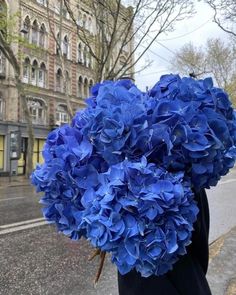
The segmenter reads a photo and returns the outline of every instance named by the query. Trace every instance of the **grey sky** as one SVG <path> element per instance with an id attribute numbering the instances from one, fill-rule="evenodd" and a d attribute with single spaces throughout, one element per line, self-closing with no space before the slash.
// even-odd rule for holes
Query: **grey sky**
<path id="1" fill-rule="evenodd" d="M 136 75 L 135 79 L 138 86 L 144 91 L 146 86 L 151 87 L 158 81 L 161 75 L 165 74 L 170 73 L 170 61 L 174 55 L 170 50 L 174 52 L 179 49 L 182 45 L 191 41 L 194 45 L 198 46 L 202 45 L 203 46 L 208 38 L 219 37 L 226 40 L 227 38 L 226 34 L 221 30 L 220 30 L 216 24 L 212 22 L 212 18 L 213 14 L 212 10 L 204 3 L 196 1 L 196 15 L 190 19 L 184 20 L 177 24 L 174 31 L 165 36 L 165 34 L 161 35 L 157 41 L 161 41 L 159 42 L 166 47 L 170 49 L 169 50 L 163 47 L 159 44 L 155 42 L 140 63 L 136 68 L 137 71 L 141 67 L 144 62 L 145 58 L 153 61 L 152 65 L 147 69 Z M 158 55 L 164 58 L 163 59 L 157 56 Z"/>

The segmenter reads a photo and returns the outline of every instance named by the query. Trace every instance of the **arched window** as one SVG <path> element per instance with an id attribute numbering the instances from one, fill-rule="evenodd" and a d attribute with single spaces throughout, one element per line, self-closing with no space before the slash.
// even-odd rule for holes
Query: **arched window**
<path id="1" fill-rule="evenodd" d="M 61 45 L 58 45 L 60 42 L 60 35 L 58 32 L 57 36 L 56 49 L 56 55 L 59 55 L 60 51 L 60 50 L 59 46 Z"/>
<path id="2" fill-rule="evenodd" d="M 33 85 L 37 85 L 38 81 L 38 63 L 35 59 L 32 65 L 31 72 L 31 82 Z"/>
<path id="3" fill-rule="evenodd" d="M 82 98 L 83 96 L 83 80 L 82 76 L 80 76 L 78 82 L 78 97 Z"/>
<path id="4" fill-rule="evenodd" d="M 29 16 L 27 16 L 24 21 L 23 23 L 23 27 L 21 31 L 24 35 L 24 38 L 29 41 L 30 33 L 30 21 Z"/>
<path id="5" fill-rule="evenodd" d="M 88 96 L 88 80 L 86 77 L 84 80 L 84 97 L 87 98 Z"/>
<path id="6" fill-rule="evenodd" d="M 6 59 L 1 50 L 0 51 L 0 76 L 5 76 L 6 72 Z"/>
<path id="7" fill-rule="evenodd" d="M 38 32 L 39 30 L 37 21 L 36 20 L 33 22 L 32 29 L 32 43 L 36 45 L 38 44 Z"/>
<path id="8" fill-rule="evenodd" d="M 86 30 L 87 26 L 87 17 L 85 13 L 83 16 L 83 28 L 85 28 Z"/>
<path id="9" fill-rule="evenodd" d="M 62 52 L 63 50 L 63 55 L 67 58 L 69 58 L 69 41 L 67 36 L 65 36 L 63 40 L 63 48 Z"/>
<path id="10" fill-rule="evenodd" d="M 68 118 L 69 120 L 68 115 L 67 106 L 63 104 L 59 104 L 56 109 L 56 125 L 60 125 L 63 124 L 68 123 Z"/>
<path id="11" fill-rule="evenodd" d="M 79 10 L 78 14 L 77 25 L 82 26 L 83 24 L 83 19 L 82 14 Z"/>
<path id="12" fill-rule="evenodd" d="M 92 79 L 90 79 L 89 84 L 89 94 L 94 83 Z"/>
<path id="13" fill-rule="evenodd" d="M 65 5 L 63 3 L 62 7 L 62 11 L 61 12 L 63 16 L 64 17 L 68 19 L 69 19 L 69 14 Z"/>
<path id="14" fill-rule="evenodd" d="M 82 63 L 83 56 L 82 49 L 82 45 L 80 42 L 78 45 L 78 63 Z"/>
<path id="15" fill-rule="evenodd" d="M 88 48 L 87 61 L 87 66 L 90 68 L 92 68 L 92 56 Z"/>
<path id="16" fill-rule="evenodd" d="M 30 79 L 30 67 L 31 67 L 29 58 L 27 58 L 29 57 L 25 58 L 23 65 L 23 82 L 25 83 L 29 83 Z"/>
<path id="17" fill-rule="evenodd" d="M 88 19 L 88 23 L 87 28 L 89 32 L 92 32 L 92 20 L 90 16 Z"/>
<path id="18" fill-rule="evenodd" d="M 41 63 L 38 74 L 38 86 L 43 87 L 47 86 L 46 85 L 46 67 L 44 63 Z"/>
<path id="19" fill-rule="evenodd" d="M 28 101 L 28 107 L 31 114 L 32 120 L 33 123 L 35 124 L 44 125 L 46 122 L 46 107 L 44 101 L 38 98 L 29 98 Z"/>
<path id="20" fill-rule="evenodd" d="M 4 105 L 5 107 L 4 102 L 1 91 L 0 93 L 0 120 L 3 120 L 4 112 Z"/>
<path id="21" fill-rule="evenodd" d="M 65 71 L 65 86 L 66 94 L 70 94 L 70 76 L 68 71 Z"/>
<path id="22" fill-rule="evenodd" d="M 83 56 L 83 62 L 86 67 L 88 62 L 87 60 L 87 56 L 88 54 L 87 50 L 87 46 L 84 47 Z"/>
<path id="23" fill-rule="evenodd" d="M 43 47 L 43 48 L 45 47 L 46 35 L 46 29 L 44 24 L 42 24 L 40 28 L 39 35 L 39 46 Z"/>
<path id="24" fill-rule="evenodd" d="M 62 92 L 62 73 L 61 69 L 58 69 L 56 75 L 56 91 Z"/>

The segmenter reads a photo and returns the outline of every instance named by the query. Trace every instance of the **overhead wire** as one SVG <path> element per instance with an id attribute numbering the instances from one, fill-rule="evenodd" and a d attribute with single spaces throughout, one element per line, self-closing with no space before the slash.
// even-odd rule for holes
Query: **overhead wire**
<path id="1" fill-rule="evenodd" d="M 191 34 L 195 32 L 203 27 L 211 20 L 212 20 L 212 17 L 210 18 L 205 22 L 203 23 L 202 24 L 193 30 L 184 34 L 171 38 L 161 39 L 158 41 L 168 41 L 175 40 L 181 38 L 182 38 Z"/>

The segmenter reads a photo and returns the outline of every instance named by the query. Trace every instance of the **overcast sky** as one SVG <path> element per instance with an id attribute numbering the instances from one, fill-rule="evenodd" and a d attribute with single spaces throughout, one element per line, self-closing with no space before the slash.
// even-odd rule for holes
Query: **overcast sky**
<path id="1" fill-rule="evenodd" d="M 139 74 L 136 74 L 135 79 L 137 85 L 143 90 L 145 90 L 146 86 L 151 87 L 158 81 L 161 75 L 165 74 L 170 73 L 170 61 L 174 56 L 173 52 L 179 49 L 182 45 L 191 41 L 194 45 L 198 46 L 202 45 L 203 46 L 208 38 L 212 38 L 219 37 L 227 41 L 227 35 L 221 30 L 218 27 L 212 20 L 213 13 L 211 9 L 204 3 L 196 3 L 196 15 L 190 19 L 184 20 L 180 22 L 175 26 L 175 30 L 167 35 L 163 34 L 157 39 L 165 48 L 156 42 L 152 46 L 140 64 L 136 66 L 136 70 L 140 68 L 146 58 L 153 61 L 152 65 L 147 69 L 143 71 Z"/>

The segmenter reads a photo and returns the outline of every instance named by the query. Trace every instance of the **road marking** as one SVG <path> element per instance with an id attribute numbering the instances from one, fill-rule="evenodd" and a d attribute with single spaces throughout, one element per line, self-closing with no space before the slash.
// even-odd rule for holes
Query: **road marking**
<path id="1" fill-rule="evenodd" d="M 23 199 L 27 197 L 13 197 L 15 198 L 10 198 L 0 199 L 0 201 L 8 201 L 10 200 Z"/>
<path id="2" fill-rule="evenodd" d="M 40 226 L 50 224 L 46 221 L 42 221 L 42 222 L 33 223 L 31 224 L 27 224 L 15 227 L 8 228 L 3 230 L 0 230 L 0 236 L 6 234 L 16 232 L 27 229 L 34 228 Z"/>
<path id="3" fill-rule="evenodd" d="M 8 228 L 15 227 L 23 225 L 30 224 L 38 222 L 45 221 L 45 219 L 43 218 L 37 218 L 35 219 L 27 220 L 19 222 L 9 224 L 3 225 L 0 226 L 0 229 L 4 229 Z"/>
<path id="4" fill-rule="evenodd" d="M 229 180 L 221 181 L 219 183 L 220 185 L 227 184 L 233 182 L 235 182 L 236 180 L 236 179 L 227 179 Z"/>

